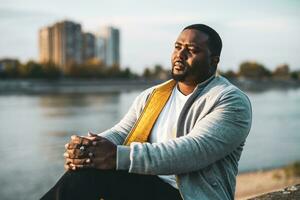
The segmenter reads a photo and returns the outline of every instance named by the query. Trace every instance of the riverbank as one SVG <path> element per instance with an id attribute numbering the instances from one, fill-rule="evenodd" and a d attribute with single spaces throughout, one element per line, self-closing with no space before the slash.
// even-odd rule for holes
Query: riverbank
<path id="1" fill-rule="evenodd" d="M 295 185 L 300 183 L 300 179 L 299 172 L 299 163 L 296 169 L 292 164 L 287 166 L 275 169 L 244 173 L 238 175 L 237 179 L 236 194 L 236 199 L 241 200 L 252 198 L 267 193 L 275 191 L 280 190 L 289 186 Z"/>
<path id="2" fill-rule="evenodd" d="M 17 79 L 15 80 L 7 79 L 9 80 L 0 80 L 0 94 L 70 94 L 103 93 L 120 92 L 136 90 L 143 90 L 154 85 L 164 82 L 161 80 L 151 80 L 139 79 L 135 80 L 117 79 L 90 80 L 84 79 L 72 79 L 50 80 Z M 272 80 L 268 79 L 262 80 L 231 79 L 230 81 L 237 86 L 243 90 L 248 91 L 261 92 L 272 89 L 287 89 L 300 88 L 300 81 L 290 80 Z"/>
<path id="3" fill-rule="evenodd" d="M 150 87 L 162 82 L 160 81 L 132 80 L 111 80 L 107 79 L 103 80 L 95 80 L 73 79 L 63 79 L 61 80 L 0 80 L 0 94 L 75 94 L 106 93 L 125 92 L 123 91 L 141 90 Z"/>

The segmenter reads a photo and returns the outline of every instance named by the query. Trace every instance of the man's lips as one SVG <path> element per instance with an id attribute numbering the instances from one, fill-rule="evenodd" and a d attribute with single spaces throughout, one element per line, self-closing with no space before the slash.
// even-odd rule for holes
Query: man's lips
<path id="1" fill-rule="evenodd" d="M 184 62 L 179 61 L 175 61 L 173 67 L 174 65 L 174 69 L 176 70 L 180 70 L 178 71 L 184 70 L 185 66 L 183 63 Z"/>

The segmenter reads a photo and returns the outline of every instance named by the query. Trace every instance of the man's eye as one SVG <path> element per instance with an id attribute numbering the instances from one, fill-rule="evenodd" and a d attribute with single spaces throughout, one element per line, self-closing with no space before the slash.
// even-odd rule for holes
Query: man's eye
<path id="1" fill-rule="evenodd" d="M 179 45 L 175 45 L 175 49 L 180 49 L 182 47 Z"/>
<path id="2" fill-rule="evenodd" d="M 190 51 L 188 52 L 195 53 L 199 52 L 199 50 L 193 48 L 188 50 Z"/>

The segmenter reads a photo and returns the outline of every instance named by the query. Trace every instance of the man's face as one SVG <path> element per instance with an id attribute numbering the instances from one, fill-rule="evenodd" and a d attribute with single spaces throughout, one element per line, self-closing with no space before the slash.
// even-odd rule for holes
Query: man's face
<path id="1" fill-rule="evenodd" d="M 207 79 L 212 73 L 211 60 L 211 53 L 208 47 L 208 36 L 204 33 L 197 30 L 191 29 L 186 29 L 180 33 L 179 37 L 175 43 L 175 47 L 172 56 L 171 60 L 172 64 L 172 76 L 174 80 L 185 82 L 199 83 L 200 82 Z"/>

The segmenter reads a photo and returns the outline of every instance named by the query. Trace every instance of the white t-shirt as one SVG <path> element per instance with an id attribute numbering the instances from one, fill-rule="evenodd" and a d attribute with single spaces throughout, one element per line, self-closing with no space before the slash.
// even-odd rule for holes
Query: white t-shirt
<path id="1" fill-rule="evenodd" d="M 153 143 L 157 143 L 166 141 L 170 139 L 176 138 L 177 126 L 177 121 L 184 105 L 187 100 L 191 95 L 192 93 L 186 96 L 180 92 L 177 87 L 176 85 L 173 90 L 171 95 L 168 101 L 159 116 L 152 130 L 150 135 L 149 142 Z M 159 175 L 159 178 L 168 183 L 174 187 L 178 189 L 176 182 L 176 178 L 175 175 Z"/>

